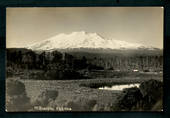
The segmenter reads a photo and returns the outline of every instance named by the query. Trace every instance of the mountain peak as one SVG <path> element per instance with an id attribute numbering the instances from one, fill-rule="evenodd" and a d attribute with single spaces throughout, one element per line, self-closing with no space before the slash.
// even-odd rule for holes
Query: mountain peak
<path id="1" fill-rule="evenodd" d="M 77 32 L 73 32 L 70 34 L 87 34 L 87 32 L 85 31 L 81 31 Z"/>
<path id="2" fill-rule="evenodd" d="M 38 42 L 29 46 L 28 48 L 34 50 L 46 50 L 63 49 L 69 49 L 84 48 L 88 48 L 95 49 L 99 48 L 106 49 L 137 49 L 143 46 L 144 45 L 134 43 L 130 43 L 123 41 L 111 39 L 107 39 L 103 37 L 96 33 L 89 33 L 84 31 L 81 31 L 77 32 L 73 32 L 69 34 L 62 33 L 52 37 L 46 40 L 44 40 L 40 42 Z"/>

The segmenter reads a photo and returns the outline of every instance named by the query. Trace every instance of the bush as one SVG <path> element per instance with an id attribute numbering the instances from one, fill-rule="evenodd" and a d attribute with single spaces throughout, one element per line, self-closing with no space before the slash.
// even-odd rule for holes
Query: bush
<path id="1" fill-rule="evenodd" d="M 139 89 L 137 87 L 133 87 L 133 88 L 124 89 L 121 95 L 119 96 L 118 101 L 116 107 L 115 105 L 113 109 L 117 111 L 122 110 L 122 111 L 127 110 L 131 110 L 132 108 L 132 107 L 136 106 L 137 102 L 141 100 L 142 96 L 142 94 L 141 94 Z"/>
<path id="2" fill-rule="evenodd" d="M 38 97 L 33 104 L 35 105 L 33 106 L 41 106 L 46 107 L 50 102 L 55 100 L 58 96 L 58 91 L 54 90 L 45 90 L 47 91 L 43 91 Z"/>
<path id="3" fill-rule="evenodd" d="M 117 111 L 123 110 L 127 111 L 128 110 L 137 111 L 141 110 L 141 111 L 145 110 L 152 111 L 150 110 L 158 111 L 162 110 L 162 102 L 163 90 L 163 86 L 162 82 L 155 80 L 152 79 L 141 83 L 140 87 L 138 88 L 132 88 L 124 89 L 122 93 L 118 98 L 117 102 L 112 109 L 112 110 Z"/>
<path id="4" fill-rule="evenodd" d="M 151 80 L 141 83 L 140 88 L 141 94 L 142 92 L 143 97 L 149 96 L 151 99 L 156 100 L 160 99 L 163 95 L 163 83 L 159 81 L 151 79 Z"/>
<path id="5" fill-rule="evenodd" d="M 27 96 L 25 89 L 25 85 L 21 82 L 17 80 L 13 80 L 9 79 L 8 81 L 7 79 L 6 86 L 6 107 L 7 111 L 28 111 L 32 107 L 30 103 L 30 98 L 28 97 Z"/>
<path id="6" fill-rule="evenodd" d="M 92 111 L 94 106 L 96 105 L 97 101 L 93 99 L 89 99 L 82 97 L 77 98 L 76 100 L 72 101 L 68 101 L 66 105 L 68 107 L 72 109 L 72 111 Z"/>
<path id="7" fill-rule="evenodd" d="M 7 85 L 6 90 L 7 94 L 11 96 L 23 94 L 25 93 L 25 85 L 21 82 L 17 80 L 12 80 L 10 79 L 6 81 L 6 87 Z"/>
<path id="8" fill-rule="evenodd" d="M 157 101 L 162 101 L 163 97 L 163 83 L 157 80 L 155 80 L 151 79 L 151 80 L 141 83 L 140 87 L 138 88 L 140 88 L 140 92 L 141 92 L 143 96 L 142 103 L 143 109 L 147 110 L 151 110 L 155 105 L 157 103 L 162 103 Z M 158 110 L 162 109 L 161 106 L 163 106 L 159 104 L 160 107 L 158 108 L 159 107 L 154 107 Z"/>

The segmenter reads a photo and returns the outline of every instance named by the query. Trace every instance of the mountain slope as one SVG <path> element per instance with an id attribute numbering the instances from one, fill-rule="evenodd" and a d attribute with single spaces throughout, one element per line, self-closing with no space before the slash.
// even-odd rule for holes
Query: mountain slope
<path id="1" fill-rule="evenodd" d="M 63 33 L 50 38 L 46 40 L 44 40 L 40 42 L 38 42 L 27 47 L 28 49 L 37 50 L 47 50 L 64 49 L 71 49 L 82 48 L 99 49 L 97 48 L 106 49 L 132 49 L 145 48 L 149 48 L 144 46 L 143 45 L 134 43 L 130 43 L 123 41 L 110 39 L 106 39 L 102 37 L 96 33 L 87 33 L 83 31 L 80 32 L 74 32 L 70 34 L 65 34 Z"/>

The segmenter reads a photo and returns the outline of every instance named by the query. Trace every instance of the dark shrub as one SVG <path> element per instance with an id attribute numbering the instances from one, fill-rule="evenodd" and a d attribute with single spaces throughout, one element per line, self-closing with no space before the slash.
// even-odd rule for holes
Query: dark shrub
<path id="1" fill-rule="evenodd" d="M 141 94 L 139 89 L 135 87 L 132 88 L 124 89 L 121 95 L 119 96 L 117 106 L 115 106 L 114 110 L 132 110 L 130 109 L 134 106 L 136 106 L 137 102 L 140 101 L 141 97 L 142 99 L 142 94 Z"/>
<path id="2" fill-rule="evenodd" d="M 151 80 L 143 82 L 142 84 L 141 82 L 140 89 L 140 90 L 143 96 L 142 103 L 143 109 L 147 110 L 151 110 L 155 105 L 158 101 L 162 101 L 163 97 L 163 83 L 157 80 L 155 80 L 151 79 Z M 154 108 L 157 108 L 157 110 L 162 110 L 160 109 L 162 105 L 159 104 L 160 107 L 159 108 L 157 107 Z M 160 104 L 161 103 L 163 102 L 159 102 Z"/>
<path id="3" fill-rule="evenodd" d="M 143 97 L 150 96 L 151 99 L 156 100 L 160 99 L 162 97 L 163 93 L 163 83 L 159 81 L 151 79 L 152 80 L 146 81 L 140 84 L 140 90 L 143 96 Z"/>
<path id="4" fill-rule="evenodd" d="M 139 111 L 139 110 L 152 111 L 150 110 L 158 111 L 162 110 L 162 102 L 163 90 L 163 86 L 162 82 L 161 82 L 157 80 L 147 80 L 149 81 L 142 82 L 139 88 L 132 88 L 124 89 L 122 93 L 118 98 L 117 103 L 114 105 L 112 110 L 117 111 L 123 110 L 128 111 L 126 110 Z"/>
<path id="5" fill-rule="evenodd" d="M 30 103 L 30 99 L 27 96 L 25 89 L 25 85 L 21 82 L 17 80 L 9 80 L 11 79 L 7 80 L 6 85 L 6 107 L 7 111 L 28 111 L 32 107 Z"/>
<path id="6" fill-rule="evenodd" d="M 89 111 L 91 111 L 97 102 L 98 101 L 91 99 L 93 100 L 86 100 L 88 101 L 83 104 L 84 108 L 84 110 Z"/>
<path id="7" fill-rule="evenodd" d="M 17 80 L 12 80 L 10 79 L 6 81 L 6 92 L 9 96 L 20 95 L 25 93 L 25 85 L 21 82 Z"/>
<path id="8" fill-rule="evenodd" d="M 47 106 L 50 102 L 55 100 L 58 96 L 58 91 L 54 90 L 48 90 L 44 91 L 39 95 L 34 104 L 34 105 L 39 106 L 43 106 L 43 107 Z"/>

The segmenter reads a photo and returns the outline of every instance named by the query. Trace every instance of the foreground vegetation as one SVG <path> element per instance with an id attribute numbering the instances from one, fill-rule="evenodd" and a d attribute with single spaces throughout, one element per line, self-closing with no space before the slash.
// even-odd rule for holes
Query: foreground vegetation
<path id="1" fill-rule="evenodd" d="M 8 78 L 7 81 L 7 105 L 8 111 L 140 111 L 158 111 L 162 110 L 162 83 L 160 78 L 157 78 L 157 80 L 151 80 L 147 78 L 142 79 L 130 78 L 118 78 L 98 79 L 66 80 L 23 80 L 15 78 Z M 139 88 L 134 88 L 126 89 L 122 91 L 117 91 L 99 90 L 98 88 L 92 87 L 93 83 L 98 86 L 112 85 L 123 84 L 138 83 L 142 83 Z M 21 89 L 23 91 L 17 91 Z"/>

